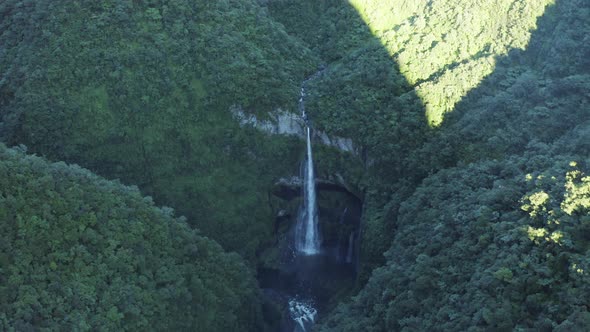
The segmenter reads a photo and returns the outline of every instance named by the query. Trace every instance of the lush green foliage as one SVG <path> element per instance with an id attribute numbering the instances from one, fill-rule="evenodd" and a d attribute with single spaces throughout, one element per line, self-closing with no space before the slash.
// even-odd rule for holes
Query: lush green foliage
<path id="1" fill-rule="evenodd" d="M 142 197 L 137 188 L 107 181 L 77 166 L 68 166 L 62 162 L 53 164 L 0 145 L 0 229 L 3 239 L 0 243 L 0 329 L 4 331 L 42 330 L 194 330 L 221 331 L 262 329 L 259 302 L 254 278 L 237 254 L 225 254 L 219 245 L 195 232 L 182 220 L 174 218 L 172 209 L 155 207 L 150 197 Z"/>
<path id="2" fill-rule="evenodd" d="M 326 0 L 322 1 L 279 1 L 270 3 L 271 14 L 285 24 L 288 32 L 299 37 L 329 65 L 323 75 L 310 83 L 310 99 L 308 108 L 316 126 L 331 134 L 354 138 L 367 169 L 362 183 L 367 193 L 363 253 L 364 273 L 382 263 L 381 254 L 389 245 L 399 204 L 410 195 L 421 179 L 437 170 L 455 163 L 456 156 L 449 139 L 445 138 L 438 141 L 437 150 L 419 153 L 426 141 L 438 136 L 437 130 L 428 127 L 441 125 L 444 115 L 454 109 L 457 103 L 487 75 L 494 69 L 497 57 L 506 54 L 509 50 L 526 48 L 537 18 L 551 1 L 480 1 L 467 4 L 456 1 L 408 2 L 359 0 L 349 2 Z M 305 19 L 297 19 L 300 12 Z"/>
<path id="3" fill-rule="evenodd" d="M 402 205 L 396 236 L 391 249 L 386 253 L 387 265 L 374 271 L 371 281 L 352 303 L 337 310 L 323 326 L 323 330 L 345 331 L 426 330 L 432 331 L 465 330 L 509 330 L 515 328 L 549 331 L 560 324 L 565 332 L 572 325 L 587 326 L 590 318 L 586 308 L 590 286 L 588 251 L 590 247 L 588 178 L 575 168 L 569 168 L 567 157 L 538 157 L 534 166 L 529 164 L 530 155 L 499 161 L 478 162 L 469 166 L 445 170 L 427 179 L 411 198 Z"/>
<path id="4" fill-rule="evenodd" d="M 403 201 L 396 217 L 389 220 L 395 224 L 395 236 L 387 253 L 385 266 L 375 270 L 369 282 L 359 294 L 328 317 L 319 329 L 327 331 L 387 331 L 509 330 L 564 331 L 582 330 L 590 324 L 588 279 L 589 255 L 588 154 L 590 137 L 588 56 L 590 49 L 582 40 L 590 33 L 588 4 L 582 1 L 562 1 L 547 9 L 539 20 L 526 51 L 514 50 L 504 57 L 497 58 L 495 71 L 461 101 L 436 133 L 408 161 L 415 170 L 441 170 L 426 178 L 410 197 Z"/>
<path id="5" fill-rule="evenodd" d="M 236 251 L 253 260 L 256 249 L 267 240 L 272 229 L 272 216 L 267 200 L 268 188 L 274 179 L 296 169 L 301 149 L 296 141 L 285 139 L 269 139 L 263 134 L 239 127 L 228 109 L 237 104 L 247 111 L 262 114 L 277 106 L 295 106 L 300 82 L 314 67 L 314 59 L 306 48 L 285 33 L 281 26 L 270 19 L 256 1 L 121 1 L 105 0 L 101 1 L 56 1 L 40 4 L 28 1 L 5 1 L 0 5 L 1 27 L 0 44 L 7 46 L 0 57 L 0 115 L 4 124 L 0 133 L 8 144 L 25 144 L 32 151 L 52 159 L 78 163 L 108 178 L 120 178 L 124 183 L 137 185 L 159 203 L 173 206 L 209 236 L 219 241 L 226 249 Z"/>
<path id="6" fill-rule="evenodd" d="M 287 30 L 301 39 L 328 64 L 322 75 L 309 83 L 307 108 L 315 127 L 334 135 L 353 138 L 364 169 L 359 185 L 365 193 L 365 211 L 364 215 L 361 280 L 366 279 L 370 270 L 384 263 L 382 253 L 389 247 L 392 236 L 392 224 L 388 219 L 394 214 L 401 199 L 409 195 L 418 181 L 423 175 L 408 164 L 410 154 L 421 146 L 431 130 L 424 119 L 422 103 L 389 55 L 372 33 L 355 9 L 348 2 L 328 0 L 324 1 L 302 1 L 271 2 L 269 6 L 272 16 L 284 23 Z M 313 20 L 295 20 L 296 12 Z"/>
<path id="7" fill-rule="evenodd" d="M 296 173 L 303 146 L 297 140 L 265 135 L 237 124 L 228 109 L 234 105 L 262 117 L 273 108 L 295 109 L 300 82 L 321 64 L 327 66 L 320 77 L 308 82 L 306 106 L 315 127 L 333 135 L 353 138 L 362 169 L 341 167 L 350 160 L 324 148 L 316 150 L 318 173 L 329 177 L 334 169 L 359 185 L 364 197 L 360 286 L 372 276 L 362 291 L 323 320 L 319 330 L 345 331 L 422 330 L 579 330 L 589 323 L 588 248 L 590 107 L 590 9 L 586 0 L 375 1 L 371 0 L 256 1 L 252 0 L 207 1 L 55 1 L 41 3 L 11 0 L 0 3 L 0 106 L 0 136 L 11 145 L 21 143 L 52 159 L 78 162 L 100 174 L 135 184 L 158 201 L 175 207 L 206 234 L 255 263 L 257 251 L 272 244 L 272 202 L 266 193 L 275 178 Z M 248 274 L 237 261 L 207 277 L 236 286 L 235 271 L 241 271 L 245 289 L 204 296 L 231 318 L 220 318 L 231 328 L 254 313 L 245 313 L 238 304 L 254 294 Z M 81 273 L 63 272 L 60 276 L 70 282 L 76 311 L 88 304 L 86 285 L 96 281 Z M 23 227 L 42 227 L 45 200 L 35 191 L 27 194 L 33 204 Z M 68 249 L 69 261 L 23 258 L 23 263 L 40 264 L 55 275 L 63 262 L 76 262 L 75 249 Z M 28 288 L 22 291 L 26 306 L 16 308 L 20 325 L 38 318 L 26 312 L 37 312 Z M 160 236 L 157 248 L 170 251 L 170 261 L 187 256 L 180 245 Z M 133 318 L 138 327 L 149 319 L 120 307 L 109 317 Z M 175 221 L 176 232 L 194 234 L 184 242 L 215 248 Z M 79 206 L 101 199 L 98 192 L 65 198 L 79 200 Z M 186 282 L 190 268 L 174 263 L 179 283 Z M 87 245 L 87 239 L 73 236 L 70 248 Z M 179 304 L 191 302 L 188 291 L 178 291 Z M 16 299 L 13 288 L 3 287 L 1 293 Z M 4 152 L 26 164 L 36 160 Z M 1 256 L 1 263 L 19 266 L 11 257 Z M 93 324 L 81 313 L 69 319 Z M 216 324 L 222 322 L 196 315 L 193 319 Z M 138 278 L 141 269 L 129 270 L 127 278 Z M 179 317 L 180 305 L 166 317 Z M 109 243 L 91 244 L 111 251 Z"/>
<path id="8" fill-rule="evenodd" d="M 496 57 L 505 54 L 512 49 L 523 49 L 527 47 L 530 33 L 536 26 L 536 18 L 542 15 L 547 4 L 552 4 L 555 0 L 484 0 L 465 2 L 453 0 L 422 2 L 407 2 L 364 0 L 350 1 L 376 36 L 395 60 L 401 71 L 423 101 L 428 122 L 436 126 L 441 124 L 446 113 L 453 110 L 456 103 L 485 77 L 493 71 Z"/>

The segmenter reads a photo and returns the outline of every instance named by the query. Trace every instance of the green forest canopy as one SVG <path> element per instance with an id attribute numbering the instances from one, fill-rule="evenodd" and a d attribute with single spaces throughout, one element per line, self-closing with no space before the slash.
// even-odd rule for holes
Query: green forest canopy
<path id="1" fill-rule="evenodd" d="M 105 180 L 76 165 L 69 166 L 62 162 L 52 163 L 0 144 L 0 229 L 3 239 L 0 243 L 0 329 L 4 331 L 19 331 L 35 329 L 52 330 L 188 330 L 197 327 L 207 331 L 263 330 L 256 283 L 251 272 L 238 255 L 224 253 L 220 246 L 189 227 L 184 220 L 173 217 L 173 209 L 155 207 L 151 198 L 142 196 L 136 188 Z"/>
<path id="2" fill-rule="evenodd" d="M 173 206 L 194 227 L 256 266 L 258 251 L 272 245 L 273 200 L 268 197 L 269 185 L 279 177 L 297 173 L 303 145 L 296 139 L 268 135 L 239 126 L 228 111 L 233 105 L 262 118 L 276 107 L 295 111 L 301 81 L 325 64 L 324 75 L 308 83 L 307 107 L 317 129 L 354 140 L 358 155 L 346 156 L 317 147 L 318 174 L 340 173 L 351 180 L 362 164 L 362 174 L 353 178 L 365 198 L 359 293 L 324 318 L 318 329 L 335 331 L 539 329 L 575 330 L 588 325 L 588 205 L 590 77 L 590 7 L 586 0 L 526 1 L 509 0 L 465 2 L 449 0 L 422 2 L 400 1 L 162 1 L 63 1 L 42 2 L 7 0 L 0 5 L 0 113 L 0 137 L 9 145 L 25 144 L 30 151 L 54 161 L 76 162 L 103 176 L 137 186 L 159 204 Z M 23 177 L 0 179 L 13 188 L 32 188 L 14 199 L 29 210 L 18 224 L 12 207 L 4 212 L 6 233 L 18 240 L 18 230 L 46 241 L 30 248 L 23 242 L 8 242 L 24 252 L 22 262 L 3 255 L 2 276 L 34 268 L 64 279 L 63 290 L 50 278 L 31 288 L 31 278 L 6 279 L 24 289 L 0 288 L 8 300 L 1 311 L 15 314 L 0 318 L 7 326 L 53 326 L 71 321 L 140 328 L 162 313 L 179 318 L 182 304 L 207 305 L 189 321 L 161 319 L 161 326 L 187 327 L 197 323 L 219 331 L 237 326 L 260 327 L 257 310 L 244 311 L 242 302 L 257 296 L 253 274 L 235 255 L 229 255 L 181 222 L 144 201 L 139 193 L 102 192 L 90 183 L 100 182 L 123 188 L 82 171 L 81 189 L 55 199 L 60 209 L 47 209 L 46 194 L 58 189 L 42 169 L 73 169 L 62 164 L 51 164 L 3 147 L 1 163 Z M 142 238 L 152 250 L 144 260 L 169 264 L 174 281 L 154 272 L 145 287 L 141 269 L 114 261 L 139 254 L 126 237 L 119 253 L 109 242 L 94 244 L 96 252 L 107 249 L 103 264 L 115 273 L 127 270 L 131 285 L 126 294 L 149 294 L 141 304 L 114 297 L 101 304 L 92 300 L 122 285 L 59 269 L 61 261 L 33 255 L 49 249 L 67 253 L 61 259 L 80 271 L 94 268 L 93 260 L 85 264 L 85 230 L 105 224 L 103 237 L 118 239 L 121 226 L 137 218 L 154 227 L 154 243 Z M 120 222 L 71 219 L 80 211 L 68 208 L 117 201 L 129 197 L 113 208 Z M 208 249 L 213 258 L 192 257 L 182 243 Z M 75 312 L 76 317 L 39 309 L 45 301 Z M 189 273 L 216 286 L 210 289 L 188 286 Z M 184 236 L 179 244 L 157 230 L 168 228 Z M 50 217 L 70 226 L 69 237 L 48 222 Z M 124 204 L 152 212 L 136 216 Z M 166 293 L 173 283 L 180 283 L 179 293 Z M 108 321 L 99 322 L 96 313 L 110 313 Z M 221 268 L 210 262 L 228 260 Z M 218 311 L 224 313 L 219 320 L 210 315 Z M 230 292 L 217 289 L 226 283 Z M 197 267 L 185 264 L 197 259 Z"/>

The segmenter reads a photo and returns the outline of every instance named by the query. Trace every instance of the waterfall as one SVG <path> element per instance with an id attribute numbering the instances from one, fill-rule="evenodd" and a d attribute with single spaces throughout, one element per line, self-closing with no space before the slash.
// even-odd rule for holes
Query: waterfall
<path id="1" fill-rule="evenodd" d="M 296 228 L 295 238 L 295 245 L 298 252 L 308 255 L 320 254 L 320 237 L 318 225 L 317 204 L 316 200 L 315 179 L 313 163 L 311 140 L 311 132 L 310 123 L 307 117 L 304 106 L 305 88 L 301 87 L 301 96 L 299 102 L 299 108 L 306 125 L 306 132 L 307 136 L 306 143 L 307 147 L 306 154 L 306 159 L 303 174 L 303 193 L 304 199 L 302 209 L 300 212 Z"/>
<path id="2" fill-rule="evenodd" d="M 348 248 L 346 260 L 347 263 L 352 263 L 353 250 L 354 242 L 354 232 L 351 232 L 349 238 Z"/>
<path id="3" fill-rule="evenodd" d="M 339 222 L 340 220 L 340 224 L 344 224 L 346 214 L 348 210 L 348 206 L 347 208 L 346 206 L 341 216 Z"/>

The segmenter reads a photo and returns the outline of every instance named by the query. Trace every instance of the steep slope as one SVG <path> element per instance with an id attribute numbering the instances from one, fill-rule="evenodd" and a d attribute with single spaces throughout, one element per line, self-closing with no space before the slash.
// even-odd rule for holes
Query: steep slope
<path id="1" fill-rule="evenodd" d="M 393 245 L 386 255 L 388 262 L 385 267 L 375 270 L 369 283 L 351 303 L 340 307 L 324 324 L 320 330 L 333 331 L 354 331 L 427 330 L 432 331 L 465 330 L 510 330 L 515 328 L 539 331 L 569 331 L 588 326 L 590 315 L 587 310 L 588 287 L 589 249 L 590 177 L 581 172 L 571 160 L 577 156 L 536 156 L 534 166 L 530 165 L 530 155 L 502 160 L 475 163 L 467 167 L 448 169 L 428 178 L 412 197 L 403 204 Z"/>
<path id="2" fill-rule="evenodd" d="M 400 203 L 409 197 L 423 178 L 443 168 L 454 165 L 457 157 L 455 147 L 449 139 L 440 137 L 445 117 L 456 109 L 456 105 L 489 74 L 493 71 L 499 58 L 510 51 L 527 47 L 532 30 L 536 27 L 536 20 L 553 1 L 486 0 L 469 3 L 450 0 L 422 1 L 374 1 L 366 0 L 342 1 L 325 0 L 321 1 L 276 1 L 268 4 L 271 15 L 284 24 L 289 33 L 300 38 L 328 64 L 323 75 L 309 84 L 310 95 L 307 107 L 315 125 L 330 134 L 352 137 L 366 166 L 362 185 L 366 193 L 365 202 L 363 246 L 363 281 L 366 272 L 383 263 L 382 253 L 389 247 L 393 234 Z M 439 140 L 439 145 L 425 144 L 434 140 Z"/>
<path id="3" fill-rule="evenodd" d="M 446 113 L 452 111 L 457 103 L 486 76 L 492 72 L 495 66 L 495 58 L 514 49 L 523 49 L 527 47 L 531 31 L 536 28 L 536 20 L 554 0 L 527 0 L 523 1 L 507 0 L 483 0 L 472 2 L 465 2 L 453 0 L 438 0 L 430 2 L 354 0 L 350 3 L 358 10 L 363 19 L 399 66 L 401 72 L 415 89 L 424 104 L 427 121 L 432 125 L 437 126 L 443 122 Z"/>
<path id="4" fill-rule="evenodd" d="M 277 107 L 295 107 L 300 83 L 315 67 L 316 61 L 307 48 L 287 35 L 280 24 L 276 24 L 254 0 L 211 1 L 59 1 L 43 2 L 10 0 L 0 3 L 0 43 L 2 47 L 0 59 L 0 136 L 9 145 L 24 144 L 32 151 L 52 159 L 78 163 L 108 178 L 118 178 L 128 184 L 135 184 L 160 203 L 173 206 L 226 248 L 253 260 L 256 249 L 267 240 L 272 229 L 272 217 L 267 198 L 268 184 L 288 170 L 296 170 L 301 145 L 297 141 L 279 138 L 271 140 L 261 133 L 239 127 L 229 111 L 230 107 L 241 107 L 246 112 L 263 114 Z"/>
<path id="5" fill-rule="evenodd" d="M 439 168 L 450 162 L 451 166 L 427 177 L 411 196 L 402 203 L 395 221 L 395 234 L 391 247 L 385 254 L 387 262 L 384 267 L 375 270 L 369 282 L 358 295 L 340 307 L 320 325 L 319 331 L 398 331 L 499 330 L 570 331 L 583 330 L 590 324 L 588 276 L 590 239 L 588 225 L 590 213 L 588 144 L 590 137 L 590 75 L 588 63 L 588 45 L 590 6 L 584 1 L 558 1 L 539 19 L 527 50 L 514 50 L 504 57 L 497 58 L 494 72 L 457 104 L 437 134 L 416 153 L 415 167 Z"/>
<path id="6" fill-rule="evenodd" d="M 0 244 L 0 329 L 5 331 L 46 330 L 187 330 L 225 331 L 247 330 L 260 331 L 263 327 L 255 281 L 241 259 L 235 254 L 225 254 L 219 245 L 191 230 L 184 220 L 174 218 L 171 208 L 156 208 L 151 199 L 142 196 L 136 188 L 105 180 L 78 166 L 68 166 L 62 162 L 53 164 L 0 144 L 0 230 L 3 238 Z"/>

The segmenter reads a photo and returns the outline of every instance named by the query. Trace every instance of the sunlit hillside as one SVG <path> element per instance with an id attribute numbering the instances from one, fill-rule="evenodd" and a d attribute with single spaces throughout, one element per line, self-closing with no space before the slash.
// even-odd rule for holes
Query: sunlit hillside
<path id="1" fill-rule="evenodd" d="M 452 111 L 455 105 L 472 89 L 478 86 L 482 79 L 494 71 L 497 57 L 505 55 L 512 49 L 526 49 L 532 32 L 536 29 L 537 18 L 543 14 L 547 6 L 553 4 L 555 0 L 534 0 L 432 1 L 385 1 L 354 0 L 350 2 L 357 10 L 372 32 L 379 39 L 410 84 L 414 86 L 424 103 L 428 122 L 434 126 L 440 125 L 444 118 L 445 113 Z"/>

